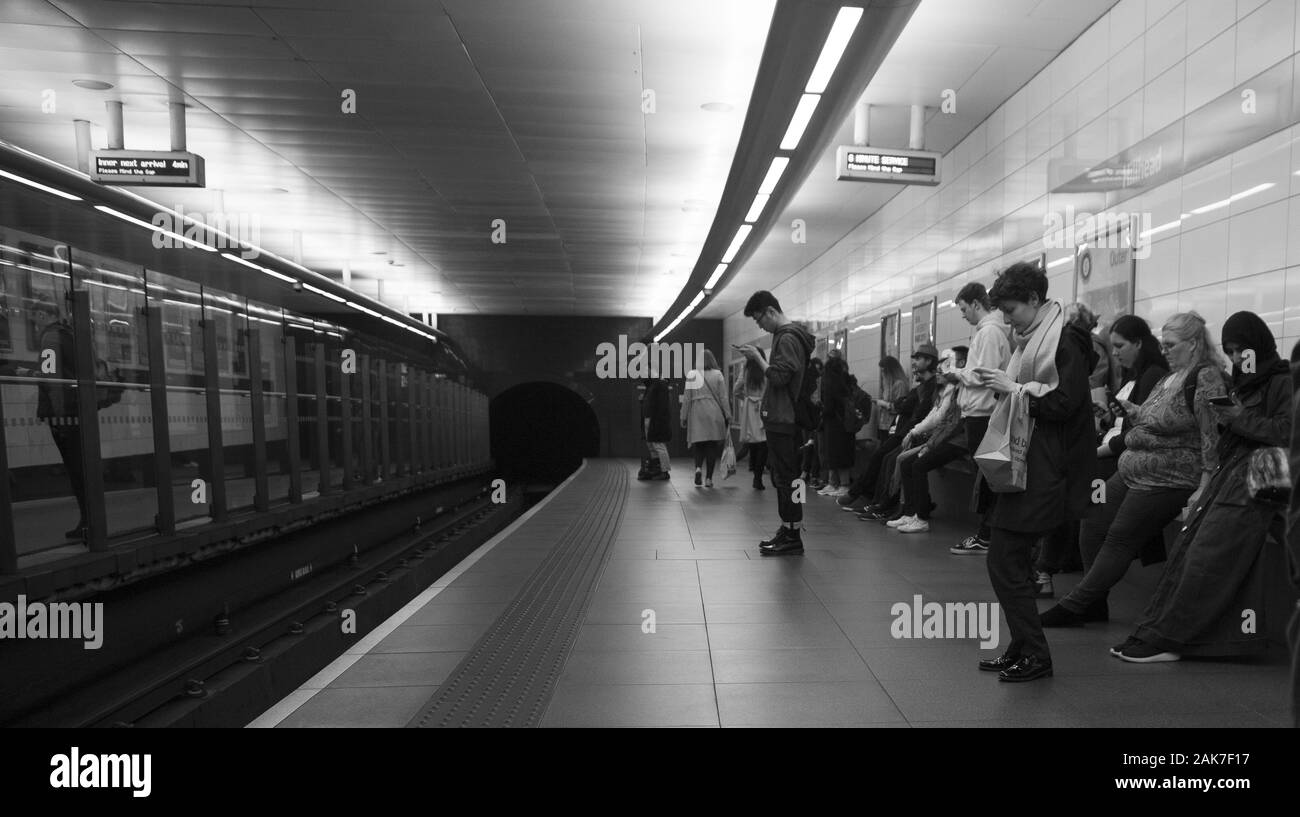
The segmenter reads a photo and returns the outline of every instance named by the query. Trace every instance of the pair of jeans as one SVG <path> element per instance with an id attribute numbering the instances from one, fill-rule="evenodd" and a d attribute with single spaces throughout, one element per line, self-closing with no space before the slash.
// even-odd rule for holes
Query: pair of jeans
<path id="1" fill-rule="evenodd" d="M 895 435 L 886 436 L 869 456 L 863 474 L 850 486 L 850 494 L 856 497 L 872 496 L 875 492 L 878 479 L 882 469 L 883 462 L 888 455 L 898 449 L 904 435 Z"/>
<path id="2" fill-rule="evenodd" d="M 711 479 L 718 459 L 721 452 L 722 441 L 717 440 L 695 442 L 691 447 L 694 455 L 694 465 L 697 471 L 703 465 L 707 464 L 706 478 Z"/>
<path id="3" fill-rule="evenodd" d="M 652 458 L 657 458 L 662 471 L 666 472 L 670 471 L 670 459 L 667 444 L 663 442 L 647 442 L 646 444 Z"/>
<path id="4" fill-rule="evenodd" d="M 929 473 L 951 462 L 964 459 L 968 453 L 965 448 L 946 442 L 932 448 L 928 447 L 921 453 L 914 457 L 900 460 L 901 481 L 904 499 L 902 510 L 904 515 L 917 515 L 924 519 L 928 519 L 931 502 L 928 479 Z"/>
<path id="5" fill-rule="evenodd" d="M 1041 533 L 1012 531 L 993 527 L 987 557 L 987 569 L 994 591 L 1011 631 L 1011 641 L 1005 650 L 1009 655 L 1022 657 L 1035 656 L 1050 664 L 1051 656 L 1035 601 L 1038 590 L 1032 575 L 1031 552 Z"/>
<path id="6" fill-rule="evenodd" d="M 801 522 L 803 517 L 802 503 L 793 502 L 793 481 L 800 476 L 800 463 L 799 440 L 798 435 L 769 431 L 767 433 L 767 454 L 772 470 L 772 476 L 777 495 L 779 515 L 783 523 L 792 524 Z"/>
<path id="7" fill-rule="evenodd" d="M 1129 487 L 1118 471 L 1105 484 L 1104 502 L 1094 508 L 1080 526 L 1080 550 L 1085 572 L 1084 579 L 1059 603 L 1073 612 L 1082 613 L 1091 605 L 1106 598 L 1109 590 L 1124 577 L 1132 561 L 1140 554 L 1144 544 L 1178 517 L 1193 491 L 1186 488 L 1153 489 L 1141 486 Z"/>

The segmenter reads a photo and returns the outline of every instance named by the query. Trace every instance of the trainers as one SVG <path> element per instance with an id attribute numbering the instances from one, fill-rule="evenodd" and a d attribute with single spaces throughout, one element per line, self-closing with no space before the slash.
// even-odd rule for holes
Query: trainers
<path id="1" fill-rule="evenodd" d="M 885 523 L 888 527 L 897 529 L 912 522 L 920 521 L 916 515 L 904 515 Z"/>
<path id="2" fill-rule="evenodd" d="M 1036 571 L 1035 579 L 1035 583 L 1037 587 L 1037 596 L 1040 598 L 1050 598 L 1054 597 L 1054 589 L 1053 580 L 1051 574 L 1043 571 Z"/>
<path id="3" fill-rule="evenodd" d="M 694 485 L 698 486 L 702 485 L 702 474 L 700 470 L 696 470 L 694 476 Z"/>
<path id="4" fill-rule="evenodd" d="M 852 493 L 847 492 L 837 500 L 837 504 L 842 508 L 848 511 L 855 511 L 854 505 L 860 502 L 862 498 Z"/>
<path id="5" fill-rule="evenodd" d="M 970 536 L 958 545 L 950 548 L 950 553 L 958 555 L 974 555 L 987 554 L 989 545 L 987 541 L 981 539 L 977 536 Z"/>
<path id="6" fill-rule="evenodd" d="M 913 517 L 911 522 L 900 526 L 896 529 L 901 533 L 914 533 L 927 532 L 931 529 L 928 521 L 917 517 Z"/>
<path id="7" fill-rule="evenodd" d="M 1138 643 L 1128 646 L 1121 650 L 1118 657 L 1127 662 L 1139 663 L 1176 662 L 1182 657 L 1176 653 L 1162 650 L 1157 647 L 1138 641 Z"/>
<path id="8" fill-rule="evenodd" d="M 1120 657 L 1122 652 L 1129 648 L 1142 643 L 1137 637 L 1130 636 L 1122 643 L 1111 647 L 1109 651 L 1112 656 Z"/>
<path id="9" fill-rule="evenodd" d="M 848 496 L 848 488 L 844 486 L 841 486 L 828 495 L 834 497 L 838 500 L 847 496 Z"/>
<path id="10" fill-rule="evenodd" d="M 710 477 L 705 480 L 704 486 L 708 488 L 714 487 L 713 483 L 713 479 Z"/>

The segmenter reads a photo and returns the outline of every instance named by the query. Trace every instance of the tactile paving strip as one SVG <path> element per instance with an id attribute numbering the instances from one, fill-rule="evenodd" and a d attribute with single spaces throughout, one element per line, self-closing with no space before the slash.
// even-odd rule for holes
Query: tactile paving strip
<path id="1" fill-rule="evenodd" d="M 540 722 L 580 627 L 608 551 L 619 528 L 627 493 L 627 469 L 619 464 L 591 460 L 584 473 L 544 510 L 571 521 L 558 542 L 510 605 L 407 727 L 534 727 Z"/>

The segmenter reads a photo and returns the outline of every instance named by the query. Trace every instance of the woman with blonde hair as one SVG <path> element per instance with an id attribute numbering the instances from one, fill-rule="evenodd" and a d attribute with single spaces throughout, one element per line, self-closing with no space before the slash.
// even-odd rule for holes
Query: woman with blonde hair
<path id="1" fill-rule="evenodd" d="M 729 432 L 730 414 L 725 405 L 726 383 L 712 352 L 706 349 L 703 353 L 703 370 L 699 372 L 693 370 L 687 374 L 686 386 L 682 400 L 681 423 L 687 430 L 687 443 L 693 451 L 695 464 L 695 485 L 702 485 L 702 466 L 707 463 L 707 477 L 703 482 L 704 487 L 713 487 L 712 475 L 724 441 Z"/>

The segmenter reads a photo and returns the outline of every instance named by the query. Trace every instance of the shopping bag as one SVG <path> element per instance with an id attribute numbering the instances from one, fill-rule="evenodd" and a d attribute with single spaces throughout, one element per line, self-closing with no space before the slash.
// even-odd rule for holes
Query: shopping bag
<path id="1" fill-rule="evenodd" d="M 1028 402 L 1025 396 L 1012 393 L 1004 396 L 998 403 L 991 416 L 988 428 L 973 458 L 992 491 L 1000 493 L 1024 492 L 1027 482 L 1027 452 L 1033 428 L 1033 421 L 1028 414 Z"/>
<path id="2" fill-rule="evenodd" d="M 720 461 L 720 466 L 725 472 L 724 480 L 736 474 L 736 455 L 729 435 L 728 434 Z"/>

